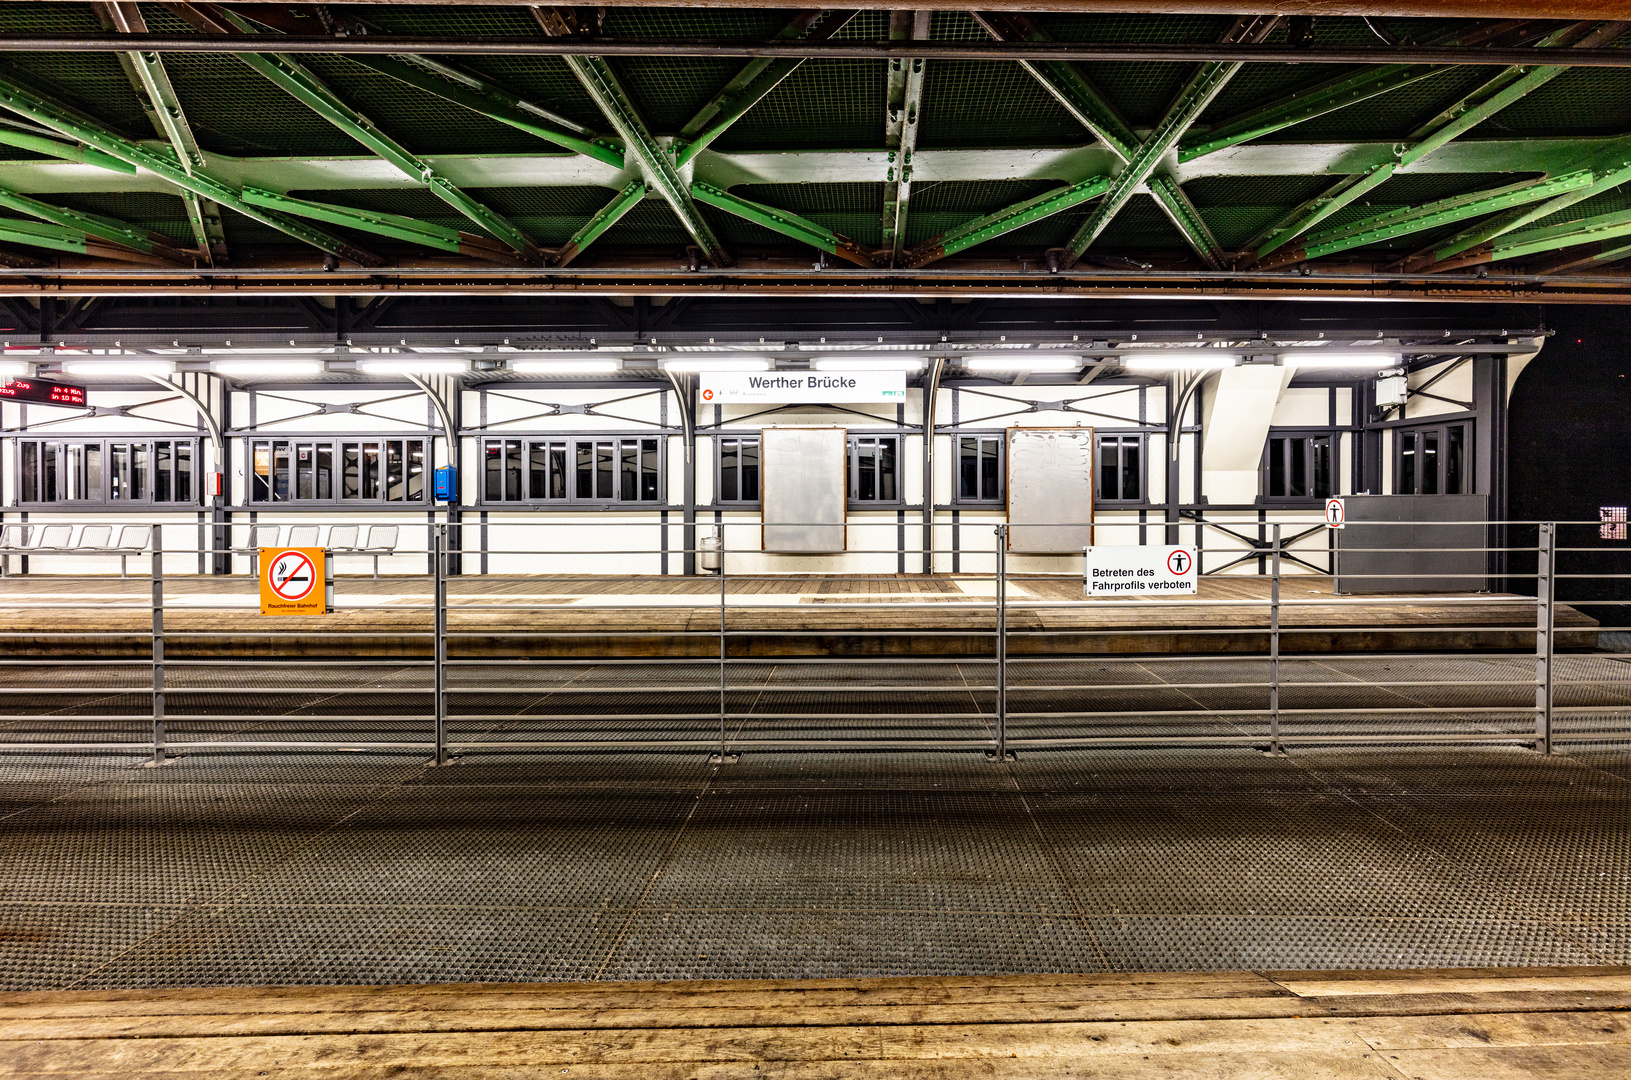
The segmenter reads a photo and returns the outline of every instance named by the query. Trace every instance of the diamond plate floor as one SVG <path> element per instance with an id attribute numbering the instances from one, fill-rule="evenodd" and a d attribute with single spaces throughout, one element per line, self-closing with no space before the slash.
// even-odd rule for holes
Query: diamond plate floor
<path id="1" fill-rule="evenodd" d="M 990 765 L 977 754 L 751 754 L 719 767 L 695 755 L 473 755 L 446 767 L 378 754 L 197 753 L 151 769 L 134 756 L 0 757 L 0 989 L 993 974 L 997 973 L 1631 964 L 1631 751 L 1545 758 L 1520 748 L 1461 750 L 1310 750 L 1275 759 L 1248 749 L 1027 753 L 1011 766 Z"/>

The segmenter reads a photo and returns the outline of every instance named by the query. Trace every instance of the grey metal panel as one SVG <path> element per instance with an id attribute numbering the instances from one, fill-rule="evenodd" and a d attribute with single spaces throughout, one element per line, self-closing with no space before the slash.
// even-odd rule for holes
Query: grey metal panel
<path id="1" fill-rule="evenodd" d="M 1485 549 L 1488 543 L 1487 495 L 1373 495 L 1345 497 L 1348 527 L 1337 532 L 1337 591 L 1343 593 L 1393 593 L 1489 591 Z"/>
<path id="2" fill-rule="evenodd" d="M 846 551 L 846 431 L 840 428 L 765 428 L 761 436 L 763 551 L 786 553 L 826 553 Z"/>
<path id="3" fill-rule="evenodd" d="M 1091 427 L 1008 429 L 1008 515 L 1010 524 L 1009 551 L 1047 553 L 1079 553 L 1092 542 L 1094 433 Z"/>

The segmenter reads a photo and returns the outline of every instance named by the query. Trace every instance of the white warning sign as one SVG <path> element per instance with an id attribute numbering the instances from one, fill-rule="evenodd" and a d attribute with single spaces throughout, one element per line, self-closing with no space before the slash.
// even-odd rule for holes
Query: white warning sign
<path id="1" fill-rule="evenodd" d="M 1325 503 L 1325 524 L 1331 529 L 1343 529 L 1346 525 L 1345 501 L 1340 498 L 1328 498 Z"/>
<path id="2" fill-rule="evenodd" d="M 1084 595 L 1095 596 L 1150 594 L 1193 594 L 1197 592 L 1198 562 L 1195 548 L 1174 546 L 1099 546 L 1086 548 L 1084 555 Z"/>

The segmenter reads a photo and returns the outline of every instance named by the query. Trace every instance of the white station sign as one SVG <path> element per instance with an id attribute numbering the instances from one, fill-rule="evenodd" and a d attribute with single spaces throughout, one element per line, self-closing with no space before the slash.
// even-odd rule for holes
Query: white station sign
<path id="1" fill-rule="evenodd" d="M 1105 596 L 1145 594 L 1196 594 L 1198 577 L 1196 549 L 1192 547 L 1166 546 L 1100 546 L 1085 548 L 1084 567 L 1084 596 Z"/>
<path id="2" fill-rule="evenodd" d="M 903 371 L 809 372 L 771 372 L 703 372 L 698 375 L 699 398 L 704 404 L 735 403 L 813 404 L 900 402 L 906 399 L 906 377 Z"/>

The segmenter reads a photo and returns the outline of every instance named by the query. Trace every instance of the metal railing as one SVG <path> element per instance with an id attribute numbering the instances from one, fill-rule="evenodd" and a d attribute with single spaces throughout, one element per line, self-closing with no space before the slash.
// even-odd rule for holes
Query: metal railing
<path id="1" fill-rule="evenodd" d="M 1503 583 L 1510 593 L 1334 595 L 1329 579 L 1282 559 L 1313 541 L 1302 523 L 1266 523 L 1265 573 L 1208 577 L 1197 596 L 1083 596 L 1080 559 L 1011 551 L 1018 524 L 993 524 L 987 569 L 955 574 L 837 574 L 783 565 L 794 558 L 721 542 L 719 572 L 694 576 L 577 572 L 581 560 L 649 557 L 650 546 L 567 545 L 533 555 L 535 574 L 450 576 L 450 525 L 431 526 L 431 573 L 335 582 L 335 614 L 293 623 L 246 614 L 245 580 L 166 574 L 164 561 L 194 550 L 166 547 L 156 526 L 146 604 L 115 579 L 38 577 L 7 582 L 0 638 L 12 641 L 0 674 L 0 753 L 121 751 L 163 762 L 176 752 L 313 750 L 424 753 L 442 764 L 461 754 L 582 751 L 693 751 L 727 762 L 743 751 L 855 750 L 977 750 L 1000 762 L 1028 750 L 1168 746 L 1253 746 L 1275 755 L 1297 745 L 1519 745 L 1550 754 L 1559 746 L 1631 742 L 1631 653 L 1618 644 L 1627 627 L 1582 618 L 1591 608 L 1623 621 L 1625 573 L 1600 568 L 1622 554 L 1597 545 L 1560 546 L 1559 531 L 1598 523 L 1495 523 L 1488 535 L 1510 541 L 1463 550 L 1470 586 Z M 597 530 L 593 537 L 627 536 L 614 521 L 536 525 Z M 1607 596 L 1564 600 L 1567 582 L 1584 582 Z M 844 558 L 895 555 L 899 548 L 850 547 Z M 725 521 L 726 540 L 756 526 Z M 879 524 L 852 522 L 855 537 Z M 146 607 L 150 626 L 129 618 Z"/>

